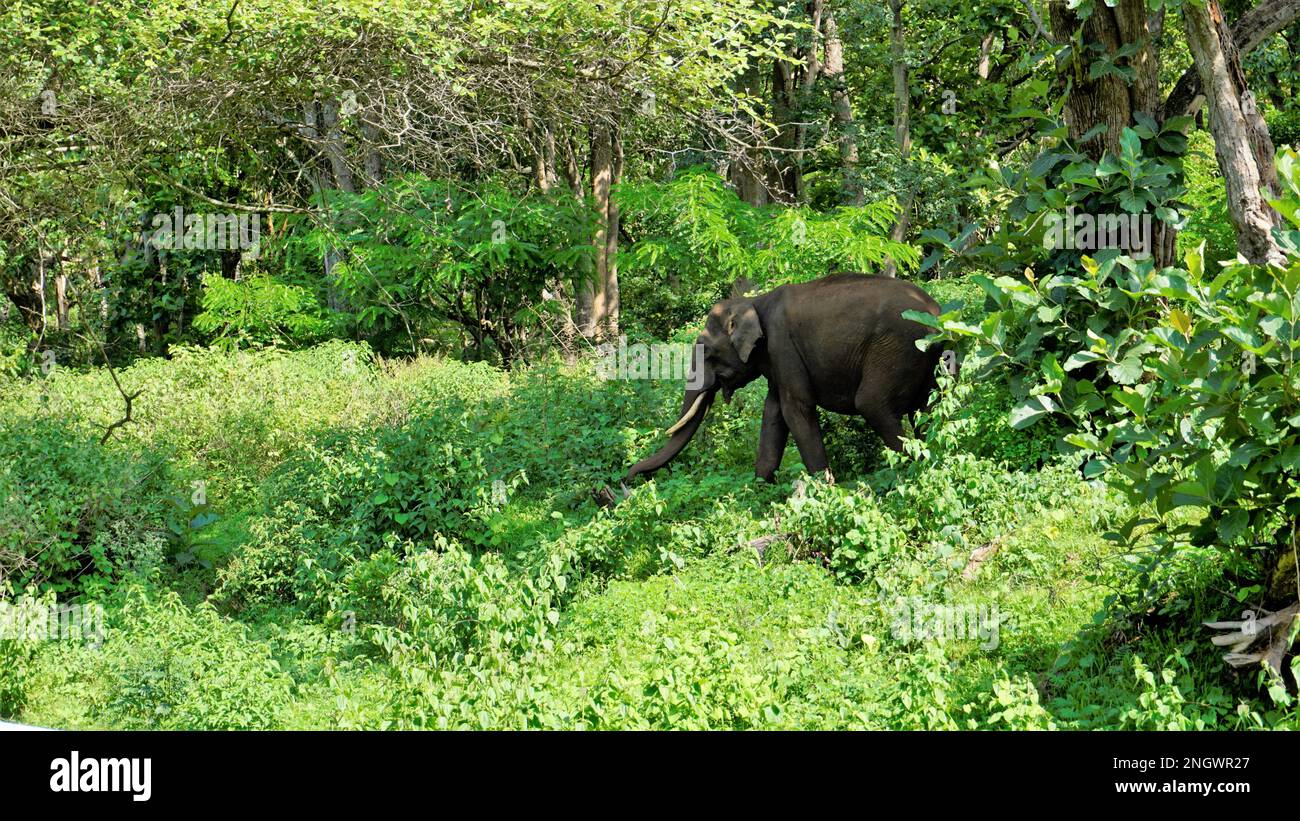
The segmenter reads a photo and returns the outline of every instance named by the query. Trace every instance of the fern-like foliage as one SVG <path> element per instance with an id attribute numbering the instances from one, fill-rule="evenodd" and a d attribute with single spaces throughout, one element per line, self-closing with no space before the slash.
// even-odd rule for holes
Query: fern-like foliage
<path id="1" fill-rule="evenodd" d="M 214 344 L 227 348 L 247 346 L 299 346 L 313 343 L 329 335 L 336 325 L 311 292 L 299 286 L 283 283 L 271 276 L 258 275 L 239 280 L 230 280 L 214 275 L 204 277 L 201 313 L 195 317 L 194 327 L 209 337 Z"/>
<path id="2" fill-rule="evenodd" d="M 921 261 L 916 247 L 887 238 L 897 208 L 892 198 L 859 206 L 842 206 L 824 214 L 803 207 L 753 206 L 741 200 L 715 172 L 699 167 L 687 170 L 670 182 L 619 185 L 616 196 L 628 222 L 640 227 L 642 235 L 625 256 L 624 264 L 632 267 L 671 268 L 680 272 L 696 268 L 698 277 L 713 280 L 744 276 L 765 287 L 816 278 L 832 270 L 872 271 L 890 257 L 903 269 L 913 268 Z"/>
<path id="3" fill-rule="evenodd" d="M 653 332 L 660 333 L 695 316 L 742 276 L 764 290 L 783 284 L 811 280 L 834 271 L 874 272 L 891 257 L 903 271 L 915 270 L 921 260 L 917 247 L 888 239 L 897 204 L 891 199 L 819 213 L 806 207 L 754 206 L 742 201 L 714 171 L 699 166 L 685 171 L 669 182 L 647 182 L 619 185 L 614 192 L 633 243 L 620 258 L 623 296 L 638 314 L 646 316 Z"/>

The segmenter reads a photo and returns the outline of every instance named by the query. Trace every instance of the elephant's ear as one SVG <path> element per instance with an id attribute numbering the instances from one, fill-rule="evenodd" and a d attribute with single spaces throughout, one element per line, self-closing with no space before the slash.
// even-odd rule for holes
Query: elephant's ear
<path id="1" fill-rule="evenodd" d="M 730 339 L 743 362 L 747 362 L 757 342 L 763 335 L 763 330 L 757 313 L 751 302 L 733 313 L 728 323 L 728 331 Z"/>

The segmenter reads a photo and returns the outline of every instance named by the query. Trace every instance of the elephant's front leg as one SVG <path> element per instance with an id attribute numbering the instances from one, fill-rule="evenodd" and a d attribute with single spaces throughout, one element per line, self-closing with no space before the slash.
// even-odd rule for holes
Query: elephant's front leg
<path id="1" fill-rule="evenodd" d="M 828 462 L 822 436 L 818 412 L 816 406 L 810 402 L 798 400 L 788 394 L 782 396 L 780 404 L 783 417 L 793 435 L 801 457 L 808 472 L 813 473 L 828 471 Z"/>
<path id="2" fill-rule="evenodd" d="M 765 402 L 759 441 L 755 472 L 757 477 L 768 482 L 774 481 L 774 475 L 780 465 L 789 436 L 790 430 L 783 416 L 779 396 L 775 390 L 769 389 Z"/>

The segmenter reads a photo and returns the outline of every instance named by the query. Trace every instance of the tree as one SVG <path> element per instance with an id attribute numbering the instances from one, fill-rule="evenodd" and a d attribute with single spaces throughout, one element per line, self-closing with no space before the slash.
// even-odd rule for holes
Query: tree
<path id="1" fill-rule="evenodd" d="M 1164 9 L 1148 15 L 1146 0 L 1116 0 L 1116 2 L 1075 4 L 1049 2 L 1052 30 L 1057 42 L 1068 47 L 1068 56 L 1061 66 L 1067 90 L 1064 111 L 1070 137 L 1091 157 L 1098 160 L 1104 151 L 1120 153 L 1120 137 L 1124 128 L 1134 123 L 1137 115 L 1155 116 L 1159 103 L 1159 57 L 1157 42 L 1163 27 Z"/>
<path id="2" fill-rule="evenodd" d="M 861 205 L 865 199 L 858 168 L 859 157 L 852 105 L 845 79 L 844 50 L 832 9 L 826 8 L 822 13 L 821 24 L 825 42 L 825 59 L 823 71 L 831 90 L 834 119 L 837 127 L 843 202 L 852 205 Z"/>
<path id="3" fill-rule="evenodd" d="M 1257 111 L 1252 117 L 1253 98 L 1248 96 L 1237 50 L 1216 3 L 1212 4 L 1219 22 L 1210 28 L 1203 20 L 1203 0 L 1189 0 L 1183 5 L 1198 84 L 1185 74 L 1165 101 L 1160 100 L 1160 43 L 1164 35 L 1167 9 L 1163 3 L 1151 10 L 1145 0 L 1118 0 L 1112 3 L 1048 3 L 1055 41 L 1066 50 L 1059 77 L 1066 91 L 1064 113 L 1070 139 L 1095 161 L 1108 152 L 1117 157 L 1121 152 L 1120 139 L 1124 129 L 1145 121 L 1159 126 L 1200 107 L 1198 88 L 1207 76 L 1218 78 L 1219 127 L 1213 129 L 1220 163 L 1229 184 L 1240 241 L 1252 254 L 1269 256 L 1258 196 L 1240 193 L 1254 182 L 1262 181 L 1258 167 L 1253 172 L 1244 158 L 1250 153 L 1256 166 L 1270 164 L 1271 143 Z M 1243 45 L 1251 49 L 1300 15 L 1298 0 L 1269 0 L 1241 20 Z M 1158 265 L 1168 265 L 1174 256 L 1176 227 L 1160 220 L 1157 225 L 1153 251 Z M 1235 123 L 1244 118 L 1251 120 L 1250 133 Z"/>
<path id="4" fill-rule="evenodd" d="M 591 183 L 596 217 L 593 236 L 594 275 L 584 281 L 580 294 L 578 327 L 585 337 L 599 341 L 617 338 L 619 330 L 619 315 L 620 309 L 617 266 L 618 238 L 620 221 L 617 201 L 611 195 L 612 186 L 621 180 L 624 162 L 622 142 L 617 127 L 601 124 L 593 127 L 591 142 Z"/>
<path id="5" fill-rule="evenodd" d="M 905 4 L 904 0 L 890 0 L 891 21 L 890 32 L 890 51 L 894 106 L 893 129 L 901 167 L 905 167 L 911 154 L 911 136 L 909 70 L 906 55 L 906 37 L 902 12 Z M 899 243 L 906 235 L 910 220 L 913 192 L 910 185 L 900 205 L 897 218 L 891 231 L 890 239 Z M 888 276 L 896 276 L 897 266 L 892 259 L 885 264 L 884 273 Z"/>
<path id="6" fill-rule="evenodd" d="M 1279 193 L 1273 146 L 1267 127 L 1246 82 L 1238 51 L 1216 0 L 1186 0 L 1183 9 L 1189 44 L 1207 101 L 1219 166 L 1223 174 L 1229 210 L 1236 230 L 1238 249 L 1252 263 L 1282 262 L 1284 257 L 1273 235 L 1273 229 L 1280 224 L 1280 215 L 1266 203 L 1265 194 L 1274 199 Z"/>

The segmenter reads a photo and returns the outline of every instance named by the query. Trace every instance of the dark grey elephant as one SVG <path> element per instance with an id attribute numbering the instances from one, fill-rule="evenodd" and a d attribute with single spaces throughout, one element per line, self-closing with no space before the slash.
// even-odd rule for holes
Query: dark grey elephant
<path id="1" fill-rule="evenodd" d="M 734 297 L 713 305 L 696 345 L 692 373 L 685 394 L 679 420 L 668 430 L 669 440 L 659 451 L 632 466 L 623 481 L 661 469 L 684 449 L 701 425 L 718 391 L 729 401 L 732 393 L 762 375 L 768 382 L 755 473 L 770 482 L 780 464 L 789 437 L 792 433 L 805 467 L 812 472 L 824 472 L 828 466 L 817 409 L 862 416 L 891 449 L 900 449 L 901 419 L 924 406 L 935 384 L 940 352 L 935 348 L 922 353 L 914 344 L 929 333 L 925 326 L 902 317 L 904 310 L 920 310 L 939 316 L 940 306 L 919 287 L 898 279 L 857 274 L 835 274 L 815 281 L 782 286 L 756 297 Z"/>

